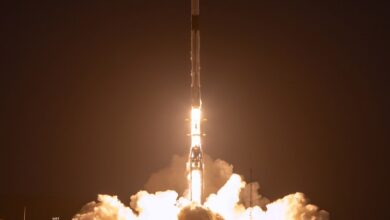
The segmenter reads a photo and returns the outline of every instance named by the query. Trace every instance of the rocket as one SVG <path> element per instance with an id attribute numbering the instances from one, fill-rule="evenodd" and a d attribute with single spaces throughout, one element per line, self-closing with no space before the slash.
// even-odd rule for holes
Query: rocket
<path id="1" fill-rule="evenodd" d="M 190 135 L 191 139 L 191 145 L 188 164 L 189 178 L 189 188 L 190 200 L 194 203 L 200 205 L 203 193 L 203 173 L 204 167 L 201 137 L 202 135 L 202 128 L 201 124 L 202 120 L 201 102 L 200 79 L 200 42 L 199 19 L 199 0 L 191 0 L 191 71 L 191 131 Z"/>
<path id="2" fill-rule="evenodd" d="M 200 41 L 199 18 L 199 0 L 191 0 L 191 27 L 191 66 L 192 64 L 191 73 L 192 82 L 191 85 L 191 91 L 192 107 L 201 107 L 200 81 Z"/>

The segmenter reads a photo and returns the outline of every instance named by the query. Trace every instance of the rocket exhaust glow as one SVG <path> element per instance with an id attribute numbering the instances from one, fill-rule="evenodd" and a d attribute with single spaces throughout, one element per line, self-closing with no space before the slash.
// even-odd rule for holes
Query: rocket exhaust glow
<path id="1" fill-rule="evenodd" d="M 191 62 L 192 66 L 191 71 L 191 129 L 190 137 L 191 135 L 191 144 L 188 163 L 187 167 L 188 171 L 189 189 L 190 200 L 194 203 L 199 205 L 202 203 L 203 185 L 203 171 L 204 167 L 201 136 L 202 136 L 201 125 L 202 120 L 200 82 L 200 42 L 199 19 L 199 0 L 191 0 Z"/>
<path id="2" fill-rule="evenodd" d="M 85 205 L 72 219 L 77 220 L 149 220 L 153 219 L 176 220 L 204 219 L 223 220 L 300 220 L 304 219 L 317 220 L 329 220 L 329 213 L 308 202 L 303 193 L 294 193 L 272 202 L 258 193 L 259 186 L 257 182 L 246 183 L 239 174 L 233 173 L 233 166 L 220 159 L 214 160 L 208 156 L 203 157 L 202 140 L 203 133 L 202 126 L 203 118 L 200 85 L 200 43 L 199 20 L 199 0 L 191 0 L 191 8 L 192 14 L 191 21 L 192 25 L 191 32 L 191 94 L 190 145 L 189 156 L 185 155 L 179 158 L 175 156 L 170 166 L 152 175 L 148 182 L 155 185 L 173 188 L 177 191 L 161 189 L 147 189 L 153 193 L 142 190 L 131 196 L 130 206 L 126 206 L 118 200 L 117 196 L 99 195 L 97 202 L 91 202 Z M 184 176 L 185 170 L 183 165 L 187 161 L 187 176 L 188 194 L 182 197 L 177 193 L 185 182 Z M 208 194 L 204 194 L 204 161 L 206 161 L 209 176 L 207 188 Z"/>

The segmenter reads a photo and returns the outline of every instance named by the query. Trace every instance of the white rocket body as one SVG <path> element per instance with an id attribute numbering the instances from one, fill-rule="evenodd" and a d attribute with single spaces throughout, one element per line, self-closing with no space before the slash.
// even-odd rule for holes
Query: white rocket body
<path id="1" fill-rule="evenodd" d="M 199 19 L 199 0 L 191 0 L 191 65 L 192 63 L 191 72 L 191 105 L 192 109 L 191 114 L 191 145 L 189 157 L 189 181 L 190 199 L 192 202 L 200 205 L 203 194 L 203 174 L 204 166 L 202 148 L 201 144 L 202 128 L 201 124 L 202 122 L 201 106 L 200 77 L 200 42 Z"/>

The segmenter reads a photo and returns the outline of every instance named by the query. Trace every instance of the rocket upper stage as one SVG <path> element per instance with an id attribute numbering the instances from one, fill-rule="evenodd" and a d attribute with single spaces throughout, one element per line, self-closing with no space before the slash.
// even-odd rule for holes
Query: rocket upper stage
<path id="1" fill-rule="evenodd" d="M 192 14 L 191 19 L 191 62 L 192 66 L 191 71 L 191 76 L 192 80 L 191 87 L 191 96 L 192 102 L 191 100 L 192 107 L 200 107 L 201 105 L 200 79 L 200 42 L 199 19 L 199 0 L 192 0 L 191 3 L 192 8 L 191 9 Z"/>
<path id="2" fill-rule="evenodd" d="M 191 7 L 192 15 L 199 15 L 199 0 L 192 0 L 191 3 Z"/>

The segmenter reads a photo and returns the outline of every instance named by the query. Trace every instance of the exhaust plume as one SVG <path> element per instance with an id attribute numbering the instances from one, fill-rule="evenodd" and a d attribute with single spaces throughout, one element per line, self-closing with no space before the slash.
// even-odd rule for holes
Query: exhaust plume
<path id="1" fill-rule="evenodd" d="M 300 220 L 329 220 L 329 213 L 308 202 L 304 194 L 299 192 L 291 194 L 272 202 L 259 194 L 259 183 L 253 183 L 248 184 L 242 180 L 241 176 L 233 173 L 233 166 L 222 160 L 217 160 L 213 161 L 209 156 L 205 156 L 205 160 L 208 172 L 210 176 L 206 175 L 206 181 L 210 183 L 208 190 L 209 194 L 203 206 L 197 205 L 195 207 L 187 197 L 180 197 L 176 191 L 170 190 L 151 193 L 145 191 L 141 191 L 131 196 L 130 206 L 128 207 L 121 203 L 116 196 L 99 195 L 96 202 L 91 202 L 87 204 L 74 216 L 73 220 L 154 220 L 160 219 L 169 220 L 190 220 L 194 219 L 201 220 Z M 154 191 L 162 188 L 164 183 L 167 187 L 172 186 L 185 192 L 186 179 L 185 177 L 186 171 L 183 165 L 187 158 L 184 156 L 174 156 L 170 166 L 152 175 L 145 185 L 147 189 Z M 249 207 L 250 190 L 252 193 L 252 207 Z M 175 180 L 180 184 L 174 184 Z M 160 187 L 158 183 L 163 183 Z"/>

